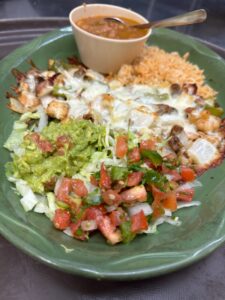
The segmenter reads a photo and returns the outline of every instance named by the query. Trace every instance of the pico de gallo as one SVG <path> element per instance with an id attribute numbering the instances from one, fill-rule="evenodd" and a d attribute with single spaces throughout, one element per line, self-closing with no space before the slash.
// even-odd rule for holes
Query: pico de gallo
<path id="1" fill-rule="evenodd" d="M 26 129 L 22 142 L 13 157 L 13 161 L 7 164 L 7 169 L 9 180 L 14 181 L 18 190 L 23 195 L 21 202 L 27 212 L 33 205 L 36 212 L 42 212 L 49 216 L 55 228 L 68 234 L 79 240 L 87 240 L 97 231 L 101 233 L 110 244 L 115 244 L 120 242 L 127 243 L 134 239 L 139 234 L 143 233 L 154 232 L 154 228 L 159 220 L 180 225 L 178 218 L 172 215 L 177 209 L 179 203 L 188 203 L 192 201 L 194 196 L 194 189 L 190 183 L 195 182 L 196 174 L 193 169 L 180 163 L 176 156 L 170 154 L 163 157 L 160 153 L 160 143 L 154 139 L 141 139 L 133 144 L 134 135 L 128 132 L 120 134 L 109 129 L 104 126 L 95 124 L 89 120 L 77 120 L 71 119 L 63 123 L 52 121 L 40 132 Z M 23 115 L 22 120 L 17 121 L 17 126 L 23 124 L 27 126 L 36 118 L 35 114 L 28 113 L 27 117 Z"/>

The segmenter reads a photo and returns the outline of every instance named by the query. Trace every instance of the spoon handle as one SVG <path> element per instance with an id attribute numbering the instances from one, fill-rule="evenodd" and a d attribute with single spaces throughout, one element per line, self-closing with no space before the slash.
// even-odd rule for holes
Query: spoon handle
<path id="1" fill-rule="evenodd" d="M 151 22 L 144 24 L 140 24 L 132 26 L 133 27 L 141 29 L 153 28 L 164 27 L 170 27 L 188 25 L 198 23 L 200 23 L 206 20 L 207 16 L 207 14 L 205 10 L 204 9 L 200 9 L 198 10 L 192 11 L 184 14 L 173 17 L 167 19 L 156 21 Z"/>

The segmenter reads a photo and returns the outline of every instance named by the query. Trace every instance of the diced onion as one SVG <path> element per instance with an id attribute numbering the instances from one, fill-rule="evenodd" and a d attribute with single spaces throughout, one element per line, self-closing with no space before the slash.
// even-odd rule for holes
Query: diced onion
<path id="1" fill-rule="evenodd" d="M 185 208 L 188 207 L 197 206 L 201 205 L 201 202 L 200 201 L 196 201 L 188 202 L 178 201 L 177 205 L 177 209 Z"/>
<path id="2" fill-rule="evenodd" d="M 164 215 L 170 217 L 172 216 L 172 213 L 170 209 L 165 209 L 164 207 Z"/>
<path id="3" fill-rule="evenodd" d="M 38 199 L 37 198 L 31 189 L 29 189 L 27 193 L 22 197 L 20 201 L 25 211 L 27 212 L 33 209 L 36 204 L 38 203 Z"/>
<path id="4" fill-rule="evenodd" d="M 81 222 L 81 226 L 82 230 L 87 231 L 92 231 L 96 229 L 97 229 L 97 224 L 95 220 L 86 220 Z"/>
<path id="5" fill-rule="evenodd" d="M 49 211 L 49 209 L 46 197 L 45 196 L 37 195 L 36 193 L 37 200 L 38 198 L 38 203 L 36 205 L 34 209 L 34 212 L 39 213 L 48 213 Z"/>
<path id="6" fill-rule="evenodd" d="M 54 194 L 57 195 L 58 193 L 58 191 L 61 185 L 63 178 L 63 176 L 61 176 L 57 179 L 54 190 Z"/>
<path id="7" fill-rule="evenodd" d="M 190 183 L 192 186 L 193 187 L 202 187 L 202 183 L 200 181 L 196 180 Z"/>
<path id="8" fill-rule="evenodd" d="M 73 237 L 72 231 L 71 231 L 70 227 L 67 227 L 63 232 L 67 235 L 71 237 Z"/>
<path id="9" fill-rule="evenodd" d="M 188 182 L 180 186 L 179 186 L 177 190 L 180 191 L 189 189 L 197 187 L 202 187 L 202 183 L 200 181 L 196 180 L 192 182 Z"/>
<path id="10" fill-rule="evenodd" d="M 157 232 L 157 226 L 158 226 L 164 223 L 169 223 L 170 225 L 179 226 L 181 225 L 181 222 L 178 217 L 172 218 L 173 217 L 163 216 L 159 218 L 153 223 L 151 225 L 150 223 L 148 229 L 144 231 L 143 232 L 147 234 L 152 234 Z"/>
<path id="11" fill-rule="evenodd" d="M 172 181 L 174 177 L 173 175 L 169 174 L 165 174 L 164 176 L 166 177 L 168 181 Z"/>
<path id="12" fill-rule="evenodd" d="M 116 208 L 116 206 L 112 205 L 110 206 L 105 206 L 107 212 L 111 212 L 115 210 Z"/>
<path id="13" fill-rule="evenodd" d="M 143 211 L 145 216 L 147 216 L 151 214 L 152 214 L 153 211 L 151 207 L 148 203 L 140 203 L 138 204 L 137 204 L 133 206 L 128 208 L 128 212 L 130 216 L 134 215 L 138 213 L 142 210 Z"/>

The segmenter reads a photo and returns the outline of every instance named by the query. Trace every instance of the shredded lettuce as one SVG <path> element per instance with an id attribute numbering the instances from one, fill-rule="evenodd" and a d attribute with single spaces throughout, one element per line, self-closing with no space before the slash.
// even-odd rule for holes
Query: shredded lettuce
<path id="1" fill-rule="evenodd" d="M 138 136 L 134 133 L 130 131 L 128 131 L 128 149 L 130 150 L 138 146 L 139 140 Z"/>
<path id="2" fill-rule="evenodd" d="M 101 151 L 98 151 L 93 153 L 89 162 L 85 164 L 83 168 L 81 169 L 80 174 L 86 178 L 90 179 L 90 175 L 100 170 L 101 162 L 102 161 L 104 161 L 107 157 L 107 152 L 105 151 L 99 152 Z"/>
<path id="3" fill-rule="evenodd" d="M 38 198 L 29 186 L 26 181 L 20 179 L 16 180 L 15 178 L 15 183 L 16 189 L 18 192 L 22 197 L 20 200 L 21 203 L 25 211 L 31 211 L 38 202 L 39 200 Z"/>
<path id="4" fill-rule="evenodd" d="M 24 152 L 22 148 L 20 146 L 23 141 L 24 136 L 28 133 L 28 126 L 27 121 L 29 121 L 31 119 L 39 119 L 39 114 L 35 113 L 27 112 L 23 114 L 22 114 L 19 120 L 15 121 L 13 127 L 13 129 L 10 135 L 4 145 L 4 147 L 10 151 L 11 151 L 18 155 L 22 155 Z"/>
<path id="5" fill-rule="evenodd" d="M 46 197 L 41 195 L 37 195 L 38 202 L 35 207 L 34 210 L 34 212 L 39 213 L 45 213 L 45 214 L 49 212 L 49 209 L 47 199 Z"/>
<path id="6" fill-rule="evenodd" d="M 185 208 L 187 207 L 200 206 L 201 204 L 201 202 L 200 201 L 196 201 L 186 202 L 178 201 L 177 205 L 177 209 Z"/>
<path id="7" fill-rule="evenodd" d="M 89 176 L 88 178 L 83 175 L 79 173 L 76 174 L 71 178 L 75 179 L 79 179 L 83 181 L 88 191 L 88 193 L 89 193 L 93 192 L 96 188 L 96 186 L 95 186 L 92 184 L 91 184 Z"/>
<path id="8" fill-rule="evenodd" d="M 155 221 L 152 223 L 150 223 L 148 229 L 142 232 L 149 234 L 157 233 L 157 227 L 162 224 L 164 223 L 168 223 L 175 226 L 180 226 L 181 224 L 181 222 L 178 217 L 172 218 L 174 217 L 166 216 L 165 215 L 159 218 Z"/>
<path id="9" fill-rule="evenodd" d="M 31 211 L 38 202 L 38 199 L 37 198 L 31 189 L 29 188 L 28 192 L 20 199 L 20 201 L 25 211 L 28 212 L 26 211 Z"/>
<path id="10" fill-rule="evenodd" d="M 52 220 L 54 216 L 55 212 L 56 208 L 57 210 L 56 199 L 54 193 L 50 192 L 46 194 L 47 198 L 48 206 L 49 209 L 48 212 L 45 213 L 48 218 Z"/>
<path id="11" fill-rule="evenodd" d="M 126 167 L 112 166 L 111 171 L 111 176 L 112 180 L 119 180 L 126 179 L 128 175 L 128 168 Z"/>

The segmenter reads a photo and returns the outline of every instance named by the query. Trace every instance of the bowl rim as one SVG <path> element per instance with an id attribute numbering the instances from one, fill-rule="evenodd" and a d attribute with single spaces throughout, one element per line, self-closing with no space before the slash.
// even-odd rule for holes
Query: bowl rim
<path id="1" fill-rule="evenodd" d="M 72 18 L 74 12 L 79 10 L 85 7 L 98 7 L 117 8 L 122 10 L 120 11 L 125 11 L 137 16 L 143 19 L 144 22 L 149 22 L 147 19 L 140 14 L 136 12 L 135 12 L 130 9 L 115 5 L 104 4 L 100 4 L 96 3 L 94 4 L 83 4 L 72 9 L 69 14 L 69 20 L 72 27 L 74 30 L 74 28 L 81 33 L 91 38 L 94 38 L 98 40 L 113 43 L 127 44 L 144 41 L 148 39 L 152 32 L 152 29 L 150 28 L 147 33 L 143 36 L 138 38 L 128 39 L 116 39 L 108 38 L 93 34 L 86 31 L 76 25 Z"/>
<path id="2" fill-rule="evenodd" d="M 187 258 L 182 257 L 181 260 L 170 264 L 165 268 L 161 265 L 157 268 L 149 268 L 149 267 L 142 269 L 138 272 L 134 271 L 129 271 L 121 273 L 120 270 L 116 272 L 112 270 L 100 273 L 87 268 L 82 268 L 78 265 L 76 265 L 76 269 L 71 267 L 71 264 L 65 264 L 65 260 L 61 260 L 57 258 L 52 259 L 51 252 L 48 256 L 42 252 L 36 252 L 32 246 L 17 235 L 17 231 L 14 232 L 9 229 L 8 223 L 10 219 L 3 211 L 0 211 L 0 234 L 3 236 L 14 245 L 37 260 L 47 265 L 59 270 L 84 277 L 94 278 L 98 280 L 102 279 L 122 281 L 127 280 L 136 280 L 164 275 L 173 271 L 178 270 L 195 262 L 198 261 L 213 251 L 220 245 L 225 242 L 225 234 L 221 235 L 222 228 L 220 223 L 220 232 L 215 235 L 210 235 L 210 241 L 198 248 L 193 253 L 193 249 L 191 250 L 193 254 L 188 256 Z M 69 35 L 73 39 L 70 27 L 64 27 L 64 28 L 53 31 L 39 37 L 20 47 L 9 54 L 0 62 L 0 69 L 1 79 L 4 80 L 12 67 L 12 60 L 14 67 L 18 67 L 19 63 L 26 61 L 37 51 L 41 48 L 62 38 L 67 38 Z M 205 47 L 209 45 L 206 41 L 167 29 L 159 29 L 155 31 L 159 39 L 162 39 L 165 35 L 179 43 L 179 41 L 187 47 L 191 46 L 191 48 L 199 54 L 209 60 L 211 65 L 212 59 L 215 59 L 220 66 L 225 61 L 218 54 Z M 203 42 L 207 45 L 206 46 L 199 44 Z M 220 97 L 220 104 L 223 99 Z M 219 48 L 215 46 L 217 50 Z"/>

